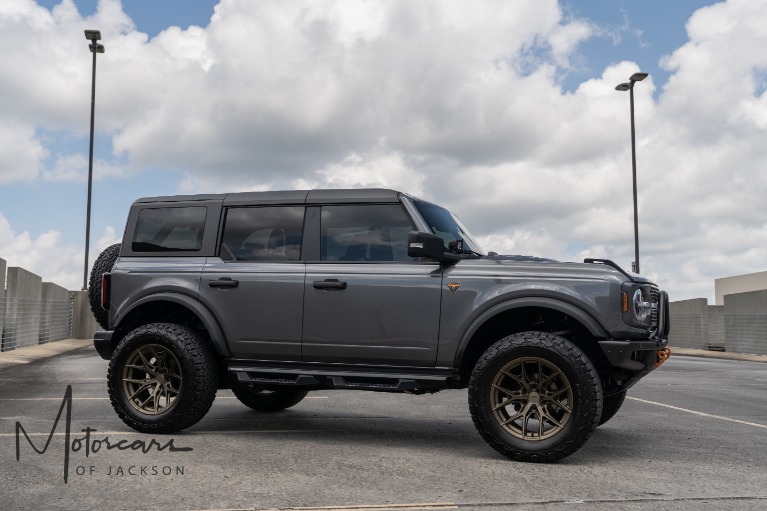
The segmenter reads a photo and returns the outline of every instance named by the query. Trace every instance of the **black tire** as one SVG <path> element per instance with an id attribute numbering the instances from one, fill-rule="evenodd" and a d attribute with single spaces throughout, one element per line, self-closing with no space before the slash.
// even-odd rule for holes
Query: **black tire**
<path id="1" fill-rule="evenodd" d="M 626 391 L 624 391 L 619 393 L 604 397 L 603 402 L 602 414 L 598 425 L 601 426 L 612 418 L 618 411 L 621 407 L 626 397 Z"/>
<path id="2" fill-rule="evenodd" d="M 216 354 L 210 345 L 196 331 L 184 326 L 166 323 L 155 323 L 139 327 L 129 333 L 117 346 L 110 362 L 107 375 L 110 400 L 119 417 L 129 426 L 138 431 L 148 433 L 173 433 L 189 427 L 201 420 L 212 406 L 217 391 L 217 377 Z"/>
<path id="3" fill-rule="evenodd" d="M 235 386 L 231 389 L 239 401 L 250 408 L 258 411 L 267 412 L 275 412 L 287 409 L 297 404 L 305 398 L 308 392 L 304 391 L 295 391 L 281 390 L 273 391 L 261 389 L 254 385 L 249 385 Z"/>
<path id="4" fill-rule="evenodd" d="M 495 450 L 513 460 L 529 462 L 551 462 L 564 458 L 579 449 L 588 439 L 596 428 L 602 412 L 602 394 L 601 381 L 592 363 L 579 348 L 567 340 L 554 334 L 533 331 L 514 334 L 495 343 L 478 360 L 471 377 L 468 390 L 469 404 L 472 418 L 480 434 Z"/>
<path id="5" fill-rule="evenodd" d="M 103 274 L 111 271 L 115 262 L 119 255 L 121 244 L 114 244 L 102 251 L 95 261 L 89 277 L 88 298 L 92 312 L 98 324 L 104 329 L 108 329 L 108 312 L 101 307 L 101 301 L 102 279 Z"/>

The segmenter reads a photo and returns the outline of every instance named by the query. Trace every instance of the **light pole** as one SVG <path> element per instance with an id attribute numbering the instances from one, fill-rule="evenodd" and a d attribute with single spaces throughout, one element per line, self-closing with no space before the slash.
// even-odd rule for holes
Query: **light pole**
<path id="1" fill-rule="evenodd" d="M 633 74 L 630 78 L 628 83 L 622 83 L 616 86 L 615 90 L 622 91 L 630 91 L 630 108 L 631 130 L 632 162 L 633 190 L 634 224 L 635 259 L 632 270 L 640 274 L 639 253 L 638 220 L 637 189 L 636 164 L 635 120 L 634 122 L 634 99 L 633 90 L 635 82 L 644 80 L 648 75 L 648 73 L 639 72 Z"/>
<path id="2" fill-rule="evenodd" d="M 83 290 L 87 290 L 88 280 L 88 266 L 89 246 L 90 228 L 91 206 L 93 163 L 94 129 L 95 103 L 96 65 L 96 57 L 97 53 L 104 53 L 105 49 L 103 45 L 97 42 L 102 38 L 99 30 L 84 30 L 85 38 L 90 41 L 89 48 L 93 55 L 92 64 L 92 86 L 91 103 L 90 126 L 89 165 L 86 224 L 85 258 L 84 269 Z"/>

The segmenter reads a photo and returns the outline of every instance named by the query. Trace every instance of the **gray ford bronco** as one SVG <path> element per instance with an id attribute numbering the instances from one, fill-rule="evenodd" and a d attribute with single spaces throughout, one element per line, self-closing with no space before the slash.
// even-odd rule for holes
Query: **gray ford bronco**
<path id="1" fill-rule="evenodd" d="M 108 392 L 115 411 L 130 428 L 146 433 L 173 433 L 201 421 L 213 403 L 218 388 L 229 388 L 244 405 L 261 412 L 276 412 L 294 406 L 313 390 L 344 389 L 417 394 L 467 388 L 470 413 L 482 437 L 497 451 L 514 460 L 544 462 L 565 458 L 585 443 L 597 426 L 606 422 L 619 410 L 629 388 L 668 358 L 668 297 L 655 284 L 606 260 L 587 259 L 583 264 L 520 256 L 485 254 L 459 219 L 445 208 L 396 191 L 382 189 L 261 192 L 144 198 L 132 204 L 122 244 L 105 249 L 93 266 L 89 292 L 94 315 L 105 330 L 95 334 L 95 348 L 109 362 Z"/>

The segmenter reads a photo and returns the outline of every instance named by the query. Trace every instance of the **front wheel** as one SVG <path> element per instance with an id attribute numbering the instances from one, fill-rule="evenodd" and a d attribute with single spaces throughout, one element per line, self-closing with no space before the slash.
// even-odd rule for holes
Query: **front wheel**
<path id="1" fill-rule="evenodd" d="M 598 424 L 602 411 L 602 390 L 599 377 L 592 363 L 580 349 L 568 340 L 553 334 L 535 331 L 515 334 L 500 340 L 492 346 L 479 358 L 471 377 L 469 387 L 469 403 L 473 421 L 483 438 L 498 452 L 514 460 L 533 462 L 547 462 L 559 460 L 578 450 L 589 438 Z"/>

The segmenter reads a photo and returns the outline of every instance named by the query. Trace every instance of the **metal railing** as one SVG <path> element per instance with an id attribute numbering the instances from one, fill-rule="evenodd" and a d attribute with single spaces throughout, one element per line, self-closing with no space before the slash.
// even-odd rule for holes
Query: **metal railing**
<path id="1" fill-rule="evenodd" d="M 0 298 L 0 328 L 2 336 L 0 346 L 0 351 L 7 351 L 24 346 L 35 345 L 70 338 L 72 333 L 73 315 L 73 298 L 62 300 L 41 300 L 10 298 Z"/>

